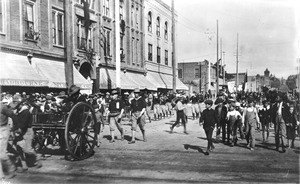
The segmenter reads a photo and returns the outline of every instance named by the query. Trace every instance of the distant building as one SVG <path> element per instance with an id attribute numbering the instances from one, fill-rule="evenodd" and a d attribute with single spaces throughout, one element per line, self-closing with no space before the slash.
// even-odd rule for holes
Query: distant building
<path id="1" fill-rule="evenodd" d="M 209 66 L 209 61 L 205 60 L 206 61 L 201 61 L 179 62 L 178 65 L 178 78 L 185 84 L 189 87 L 190 92 L 194 92 L 193 91 L 197 92 L 201 91 L 202 92 L 206 92 L 210 89 L 213 95 L 214 94 L 216 93 L 216 66 L 214 66 L 211 62 L 210 73 L 210 81 L 211 83 L 209 85 L 209 78 L 208 74 Z M 219 84 L 223 86 L 223 79 L 219 78 Z"/>
<path id="2" fill-rule="evenodd" d="M 261 92 L 262 88 L 262 87 L 266 87 L 270 88 L 270 72 L 267 68 L 264 72 L 264 75 L 262 76 L 258 74 L 254 76 L 248 76 L 247 81 L 246 90 L 250 92 Z"/>

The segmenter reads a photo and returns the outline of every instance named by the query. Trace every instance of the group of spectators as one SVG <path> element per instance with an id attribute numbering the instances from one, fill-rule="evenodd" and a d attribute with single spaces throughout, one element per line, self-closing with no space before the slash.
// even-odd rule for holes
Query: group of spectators
<path id="1" fill-rule="evenodd" d="M 184 129 L 184 133 L 187 134 L 186 124 L 188 120 L 188 107 L 190 107 L 192 119 L 199 119 L 199 123 L 203 126 L 206 134 L 208 143 L 206 153 L 211 152 L 214 148 L 212 139 L 214 129 L 216 129 L 216 140 L 232 146 L 236 146 L 239 139 L 247 139 L 247 148 L 254 151 L 255 145 L 255 131 L 261 131 L 263 138 L 263 142 L 267 142 L 270 134 L 270 127 L 274 127 L 275 131 L 276 151 L 281 147 L 283 152 L 287 149 L 293 148 L 297 129 L 299 132 L 299 106 L 293 96 L 287 96 L 279 92 L 269 92 L 265 94 L 257 94 L 251 93 L 239 94 L 231 96 L 222 91 L 214 101 L 209 93 L 203 94 L 194 92 L 190 95 L 185 93 L 175 93 L 171 91 L 163 93 L 137 89 L 121 93 L 118 89 L 103 93 L 99 93 L 88 95 L 80 93 L 80 88 L 74 85 L 68 90 L 68 95 L 63 91 L 56 93 L 40 93 L 26 94 L 25 92 L 12 94 L 5 92 L 1 94 L 1 161 L 4 167 L 0 169 L 0 178 L 5 176 L 3 170 L 9 174 L 5 177 L 13 177 L 16 169 L 19 172 L 27 171 L 28 167 L 26 163 L 26 157 L 34 157 L 34 166 L 42 167 L 32 146 L 34 135 L 32 127 L 33 119 L 33 114 L 52 114 L 65 112 L 69 112 L 74 105 L 79 102 L 89 102 L 94 109 L 96 116 L 96 120 L 97 146 L 101 145 L 100 134 L 104 130 L 105 124 L 109 124 L 110 136 L 110 143 L 114 143 L 116 139 L 115 132 L 116 128 L 120 133 L 120 140 L 124 141 L 124 131 L 122 122 L 126 117 L 131 123 L 131 140 L 127 143 L 134 144 L 136 135 L 137 127 L 139 127 L 143 137 L 143 141 L 147 142 L 145 126 L 147 117 L 149 122 L 162 119 L 173 115 L 176 110 L 176 121 L 170 128 L 170 133 L 172 133 L 174 128 L 182 124 Z M 12 163 L 8 157 L 7 150 L 15 150 L 17 158 L 16 164 Z M 201 103 L 205 103 L 205 109 L 201 109 Z M 9 117 L 12 121 L 9 124 Z M 284 143 L 287 138 L 287 145 Z M 149 115 L 153 113 L 153 118 Z"/>
<path id="2" fill-rule="evenodd" d="M 294 143 L 296 135 L 299 134 L 299 125 L 300 113 L 299 102 L 293 95 L 275 91 L 270 91 L 265 94 L 260 94 L 260 96 L 252 96 L 252 94 L 244 95 L 234 99 L 224 93 L 219 94 L 217 99 L 213 102 L 212 100 L 205 100 L 206 109 L 202 113 L 199 123 L 202 124 L 206 134 L 208 142 L 206 153 L 211 152 L 214 148 L 212 140 L 212 135 L 215 128 L 216 128 L 216 140 L 232 146 L 237 145 L 238 138 L 238 134 L 240 134 L 240 139 L 246 139 L 248 148 L 253 151 L 255 147 L 255 131 L 261 131 L 263 142 L 267 142 L 270 134 L 270 127 L 274 127 L 276 150 L 282 152 L 286 152 L 286 149 L 294 148 Z"/>

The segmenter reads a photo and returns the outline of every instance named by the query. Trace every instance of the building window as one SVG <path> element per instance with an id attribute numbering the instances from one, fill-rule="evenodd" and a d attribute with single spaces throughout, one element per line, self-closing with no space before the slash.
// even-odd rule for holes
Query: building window
<path id="1" fill-rule="evenodd" d="M 5 27 L 6 24 L 7 26 L 6 22 L 6 18 L 5 17 L 6 13 L 5 9 L 6 5 L 5 7 L 6 4 L 4 3 L 7 1 L 3 0 L 0 0 L 0 33 L 4 33 L 6 32 Z"/>
<path id="2" fill-rule="evenodd" d="M 136 57 L 136 63 L 138 67 L 139 65 L 139 49 L 138 51 L 139 47 L 139 41 L 140 40 L 136 39 L 136 43 L 135 47 L 136 55 L 135 53 Z"/>
<path id="3" fill-rule="evenodd" d="M 85 50 L 86 48 L 86 35 L 84 25 L 84 21 L 82 20 L 78 20 L 77 25 L 77 48 L 80 49 Z"/>
<path id="4" fill-rule="evenodd" d="M 132 50 L 131 48 L 132 52 L 132 56 L 131 58 L 132 62 L 131 60 L 133 66 L 134 64 L 135 66 L 135 49 L 134 38 L 132 38 L 131 45 Z"/>
<path id="5" fill-rule="evenodd" d="M 156 34 L 159 38 L 160 36 L 160 17 L 157 17 L 156 26 Z"/>
<path id="6" fill-rule="evenodd" d="M 124 18 L 123 16 L 124 16 L 123 2 L 120 2 L 120 7 L 119 11 L 120 15 L 120 21 L 125 19 Z"/>
<path id="7" fill-rule="evenodd" d="M 157 63 L 161 63 L 161 48 L 159 47 L 157 47 Z"/>
<path id="8" fill-rule="evenodd" d="M 165 24 L 164 33 L 164 37 L 167 41 L 168 39 L 168 23 L 166 20 Z"/>
<path id="9" fill-rule="evenodd" d="M 110 0 L 103 0 L 103 15 L 104 15 L 108 17 L 110 17 L 109 1 Z"/>
<path id="10" fill-rule="evenodd" d="M 111 57 L 111 30 L 107 29 L 104 29 L 105 41 L 105 56 L 107 57 Z"/>
<path id="11" fill-rule="evenodd" d="M 132 5 L 131 8 L 131 27 L 135 26 L 134 25 L 134 5 Z"/>
<path id="12" fill-rule="evenodd" d="M 64 22 L 64 14 L 61 12 L 56 10 L 52 10 L 52 24 L 53 44 L 56 45 L 63 46 L 64 44 L 64 26 L 63 28 Z"/>
<path id="13" fill-rule="evenodd" d="M 84 21 L 83 19 L 79 19 L 77 23 L 77 48 L 80 49 L 85 50 L 90 49 L 94 49 L 94 31 L 95 29 L 91 26 L 88 31 L 87 34 L 84 25 Z"/>
<path id="14" fill-rule="evenodd" d="M 148 12 L 148 31 L 151 32 L 152 32 L 152 13 L 150 12 Z"/>
<path id="15" fill-rule="evenodd" d="M 195 78 L 199 78 L 199 68 L 195 68 L 194 70 L 195 74 L 194 73 Z"/>
<path id="16" fill-rule="evenodd" d="M 182 78 L 183 76 L 183 74 L 182 71 L 183 73 L 182 69 L 178 69 L 178 78 Z"/>
<path id="17" fill-rule="evenodd" d="M 148 44 L 148 61 L 152 61 L 153 51 L 153 49 L 152 46 L 153 48 L 152 44 Z"/>
<path id="18" fill-rule="evenodd" d="M 136 23 L 136 28 L 138 31 L 139 27 L 139 9 L 137 5 L 136 8 L 136 12 L 135 16 L 137 17 L 135 17 Z"/>
<path id="19" fill-rule="evenodd" d="M 26 1 L 25 6 L 25 38 L 30 39 L 35 39 L 36 32 L 36 28 L 37 26 L 35 22 L 36 18 L 35 12 L 36 14 L 35 7 L 35 3 L 31 1 Z"/>
<path id="20" fill-rule="evenodd" d="M 168 65 L 168 50 L 165 50 L 165 65 Z"/>

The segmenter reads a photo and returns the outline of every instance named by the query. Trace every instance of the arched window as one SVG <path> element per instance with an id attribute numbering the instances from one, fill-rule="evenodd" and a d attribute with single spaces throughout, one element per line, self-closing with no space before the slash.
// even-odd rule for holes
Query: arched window
<path id="1" fill-rule="evenodd" d="M 164 30 L 164 37 L 167 41 L 168 39 L 168 23 L 166 20 Z"/>
<path id="2" fill-rule="evenodd" d="M 156 25 L 157 23 L 156 28 L 156 34 L 159 38 L 160 36 L 160 17 L 157 17 L 157 20 Z"/>
<path id="3" fill-rule="evenodd" d="M 152 14 L 149 10 L 148 17 L 148 31 L 151 32 L 152 32 Z"/>

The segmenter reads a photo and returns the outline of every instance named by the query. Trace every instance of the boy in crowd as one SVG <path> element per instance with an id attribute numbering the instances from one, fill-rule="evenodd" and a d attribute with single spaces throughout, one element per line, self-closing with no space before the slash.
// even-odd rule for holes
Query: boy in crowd
<path id="1" fill-rule="evenodd" d="M 205 132 L 207 139 L 208 142 L 207 147 L 206 154 L 209 155 L 209 151 L 210 152 L 215 148 L 212 142 L 212 136 L 214 128 L 217 122 L 217 118 L 216 115 L 215 110 L 212 109 L 213 100 L 206 100 L 205 102 L 206 108 L 203 112 L 201 117 L 199 123 L 204 122 L 203 124 L 203 128 Z"/>

